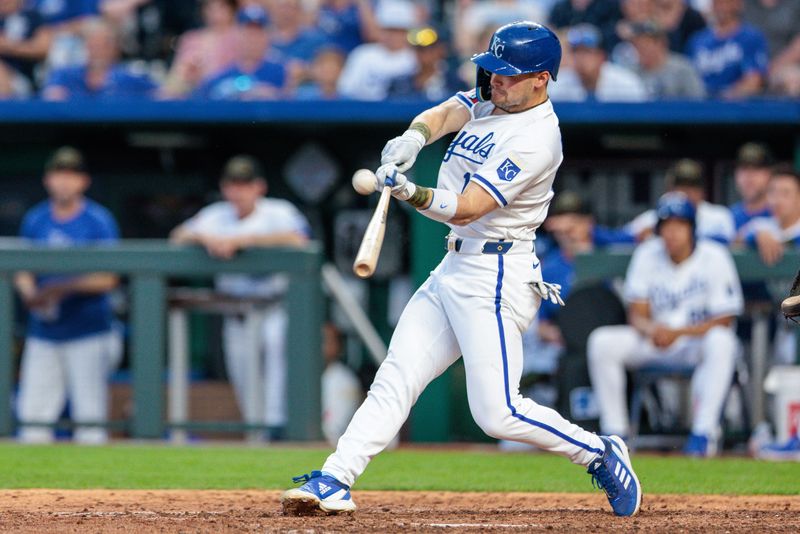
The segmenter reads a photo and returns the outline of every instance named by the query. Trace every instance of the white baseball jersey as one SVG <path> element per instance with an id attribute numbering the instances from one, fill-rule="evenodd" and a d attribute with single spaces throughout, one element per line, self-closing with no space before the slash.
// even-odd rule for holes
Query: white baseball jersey
<path id="1" fill-rule="evenodd" d="M 284 232 L 296 232 L 308 234 L 309 230 L 308 222 L 296 207 L 288 201 L 280 199 L 262 198 L 258 202 L 254 211 L 244 219 L 240 219 L 235 209 L 230 203 L 223 201 L 212 204 L 204 208 L 184 224 L 189 231 L 223 237 L 228 237 L 248 235 L 260 235 Z M 217 289 L 222 292 L 236 296 L 252 296 L 273 297 L 284 293 L 287 287 L 288 280 L 284 274 L 258 277 L 236 274 L 223 274 L 216 278 Z"/>
<path id="2" fill-rule="evenodd" d="M 557 170 L 563 159 L 559 123 L 549 100 L 529 110 L 514 114 L 490 115 L 495 106 L 490 102 L 479 102 L 474 90 L 459 93 L 452 98 L 469 109 L 471 119 L 458 133 L 448 148 L 440 168 L 437 187 L 460 194 L 470 181 L 484 188 L 495 200 L 501 209 L 495 210 L 466 226 L 449 225 L 455 234 L 461 237 L 516 240 L 529 241 L 535 239 L 535 231 L 545 219 L 550 201 L 553 195 L 552 186 Z"/>
<path id="3" fill-rule="evenodd" d="M 730 243 L 734 238 L 736 231 L 732 213 L 728 207 L 703 201 L 697 206 L 696 225 L 696 232 L 698 237 L 712 239 L 721 242 Z M 644 212 L 636 217 L 624 227 L 634 235 L 638 235 L 645 230 L 655 228 L 657 221 L 656 211 L 651 209 Z"/>
<path id="4" fill-rule="evenodd" d="M 640 245 L 634 253 L 626 275 L 624 293 L 627 301 L 646 301 L 650 303 L 651 316 L 654 321 L 672 328 L 681 328 L 719 317 L 740 315 L 743 310 L 743 300 L 739 278 L 729 251 L 717 242 L 700 240 L 689 258 L 677 265 L 672 262 L 661 238 L 654 238 Z"/>

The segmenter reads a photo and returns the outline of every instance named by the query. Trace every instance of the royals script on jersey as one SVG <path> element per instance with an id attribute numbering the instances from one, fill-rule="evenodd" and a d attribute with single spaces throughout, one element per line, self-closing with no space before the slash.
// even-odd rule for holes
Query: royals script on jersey
<path id="1" fill-rule="evenodd" d="M 729 251 L 724 246 L 709 240 L 699 240 L 689 258 L 676 265 L 668 255 L 663 242 L 660 238 L 652 238 L 639 246 L 634 253 L 625 280 L 625 298 L 629 301 L 648 301 L 653 321 L 672 328 L 680 328 L 704 322 L 710 319 L 741 314 L 743 310 L 743 300 L 739 278 Z"/>
<path id="2" fill-rule="evenodd" d="M 553 195 L 552 186 L 557 170 L 563 159 L 559 124 L 550 100 L 521 113 L 495 115 L 491 114 L 495 107 L 491 102 L 480 102 L 473 91 L 458 93 L 452 98 L 467 108 L 471 118 L 457 134 L 448 148 L 439 171 L 437 187 L 461 193 L 471 181 L 485 189 L 495 200 L 500 207 L 467 226 L 450 225 L 454 233 L 460 237 L 519 240 L 533 240 L 537 229 L 545 219 L 550 201 Z M 434 197 L 433 202 L 440 201 Z"/>

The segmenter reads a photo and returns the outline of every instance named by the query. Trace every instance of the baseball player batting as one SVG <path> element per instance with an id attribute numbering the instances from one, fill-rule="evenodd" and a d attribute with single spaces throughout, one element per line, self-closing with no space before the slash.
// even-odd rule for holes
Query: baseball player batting
<path id="1" fill-rule="evenodd" d="M 373 457 L 384 449 L 400 429 L 422 390 L 460 357 L 464 358 L 469 406 L 476 423 L 491 437 L 527 443 L 563 456 L 584 467 L 606 493 L 615 514 L 627 517 L 638 513 L 642 493 L 623 440 L 616 436 L 599 436 L 570 423 L 553 410 L 521 396 L 518 388 L 523 361 L 521 336 L 532 321 L 543 298 L 559 302 L 558 287 L 543 281 L 534 245 L 535 233 L 545 218 L 553 194 L 552 185 L 563 156 L 559 124 L 547 93 L 548 83 L 557 77 L 562 50 L 556 34 L 544 26 L 528 21 L 504 25 L 493 34 L 488 51 L 471 58 L 477 65 L 477 88 L 461 93 L 415 117 L 406 133 L 389 141 L 383 150 L 375 190 L 391 184 L 393 197 L 411 204 L 422 215 L 446 224 L 452 229 L 446 241 L 447 255 L 407 304 L 391 340 L 387 358 L 381 366 L 368 395 L 321 469 L 293 479 L 303 486 L 286 491 L 281 500 L 286 514 L 353 512 L 356 508 L 349 489 Z M 443 158 L 436 188 L 420 187 L 401 174 L 411 168 L 421 148 L 452 132 L 458 132 Z"/>

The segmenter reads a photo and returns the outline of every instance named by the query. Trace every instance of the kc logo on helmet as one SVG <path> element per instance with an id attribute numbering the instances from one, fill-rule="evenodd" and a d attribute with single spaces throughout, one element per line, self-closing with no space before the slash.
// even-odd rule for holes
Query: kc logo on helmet
<path id="1" fill-rule="evenodd" d="M 504 43 L 496 36 L 494 36 L 490 48 L 491 52 L 497 57 L 501 57 L 505 47 Z"/>
<path id="2" fill-rule="evenodd" d="M 520 167 L 517 166 L 514 162 L 507 158 L 497 169 L 497 174 L 500 179 L 509 182 L 513 180 L 521 171 Z"/>

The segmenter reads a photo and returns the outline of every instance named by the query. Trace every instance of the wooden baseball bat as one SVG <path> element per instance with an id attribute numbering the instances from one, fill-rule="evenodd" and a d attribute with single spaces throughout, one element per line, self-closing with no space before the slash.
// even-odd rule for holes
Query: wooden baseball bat
<path id="1" fill-rule="evenodd" d="M 354 262 L 353 269 L 354 273 L 359 277 L 363 279 L 369 278 L 374 274 L 382 246 L 385 232 L 389 204 L 391 197 L 391 187 L 387 185 L 383 189 L 378 204 L 366 230 Z"/>

